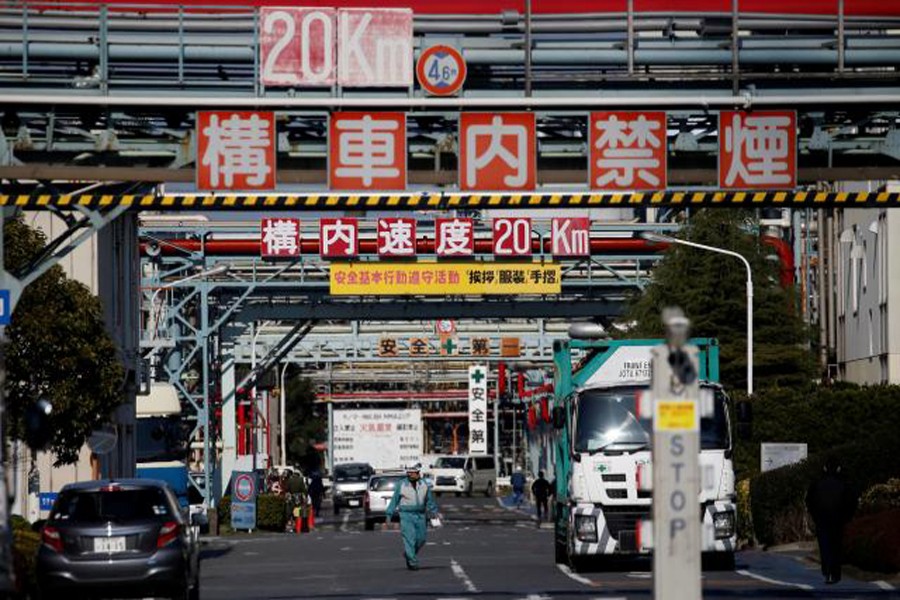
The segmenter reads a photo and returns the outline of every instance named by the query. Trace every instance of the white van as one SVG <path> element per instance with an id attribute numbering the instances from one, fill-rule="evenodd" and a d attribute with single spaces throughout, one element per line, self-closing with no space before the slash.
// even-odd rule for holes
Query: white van
<path id="1" fill-rule="evenodd" d="M 496 472 L 494 458 L 490 456 L 451 455 L 438 457 L 428 471 L 428 475 L 432 478 L 434 492 L 439 495 L 444 492 L 454 492 L 458 496 L 464 493 L 469 497 L 473 492 L 482 493 L 489 497 L 494 493 Z"/>

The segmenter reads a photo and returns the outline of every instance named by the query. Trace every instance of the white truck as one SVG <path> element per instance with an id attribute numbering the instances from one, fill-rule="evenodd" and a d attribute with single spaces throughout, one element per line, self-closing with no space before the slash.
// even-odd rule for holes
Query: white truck
<path id="1" fill-rule="evenodd" d="M 640 536 L 641 524 L 652 519 L 652 492 L 640 490 L 637 478 L 650 472 L 644 467 L 651 463 L 652 421 L 640 417 L 635 404 L 650 385 L 650 350 L 661 340 L 558 340 L 554 347 L 555 370 L 553 423 L 556 485 L 555 554 L 557 563 L 567 563 L 575 569 L 589 559 L 598 560 L 605 556 L 647 554 L 652 551 Z M 713 415 L 701 419 L 701 493 L 697 504 L 701 513 L 703 562 L 714 568 L 733 568 L 736 543 L 736 498 L 728 399 L 718 382 L 718 346 L 715 339 L 691 339 L 700 350 L 701 394 L 712 397 Z"/>

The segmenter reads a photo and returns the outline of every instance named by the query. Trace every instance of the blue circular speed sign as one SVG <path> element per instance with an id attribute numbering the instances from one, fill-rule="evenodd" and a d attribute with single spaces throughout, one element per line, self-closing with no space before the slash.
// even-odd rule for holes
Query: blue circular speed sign
<path id="1" fill-rule="evenodd" d="M 416 66 L 417 78 L 422 88 L 431 95 L 445 96 L 457 93 L 462 86 L 466 76 L 466 64 L 460 52 L 452 47 L 444 45 L 438 45 L 427 48 L 421 55 Z"/>

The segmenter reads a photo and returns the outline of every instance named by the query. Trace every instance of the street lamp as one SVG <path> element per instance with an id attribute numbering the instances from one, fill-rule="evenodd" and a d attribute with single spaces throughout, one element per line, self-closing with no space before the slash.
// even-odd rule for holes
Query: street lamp
<path id="1" fill-rule="evenodd" d="M 159 293 L 165 290 L 182 284 L 186 282 L 205 277 L 221 275 L 226 273 L 230 270 L 231 265 L 227 263 L 222 263 L 210 268 L 171 282 L 166 283 L 158 287 L 151 296 L 150 301 L 150 308 L 153 322 L 151 332 L 151 340 L 155 339 L 159 324 L 159 313 L 163 311 L 156 309 L 156 303 Z"/>
<path id="2" fill-rule="evenodd" d="M 751 266 L 745 257 L 736 252 L 721 248 L 706 245 L 654 232 L 642 232 L 641 237 L 646 240 L 652 242 L 678 244 L 734 257 L 741 260 L 746 269 L 746 292 L 747 314 L 747 395 L 752 397 L 753 391 L 753 287 Z"/>

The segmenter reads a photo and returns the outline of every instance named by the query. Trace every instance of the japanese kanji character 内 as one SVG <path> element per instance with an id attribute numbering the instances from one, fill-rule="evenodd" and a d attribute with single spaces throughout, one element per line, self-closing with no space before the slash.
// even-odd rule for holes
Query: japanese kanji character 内
<path id="1" fill-rule="evenodd" d="M 358 227 L 357 218 L 324 218 L 320 220 L 320 255 L 324 258 L 332 258 L 353 257 L 358 254 Z"/>
<path id="2" fill-rule="evenodd" d="M 273 189 L 275 185 L 274 118 L 272 113 L 230 113 L 201 111 L 198 115 L 199 143 L 198 151 L 199 157 L 198 186 L 204 189 Z"/>
<path id="3" fill-rule="evenodd" d="M 535 124 L 534 115 L 529 113 L 464 113 L 461 118 L 460 135 L 461 150 L 460 155 L 461 189 L 516 190 L 534 189 L 535 183 Z"/>
<path id="4" fill-rule="evenodd" d="M 723 111 L 720 115 L 720 166 L 719 170 L 720 186 L 726 188 L 788 188 L 796 185 L 796 114 L 792 112 L 774 112 L 762 111 L 751 114 L 735 111 Z"/>
<path id="5" fill-rule="evenodd" d="M 300 252 L 300 220 L 291 218 L 266 218 L 261 220 L 261 256 L 298 256 Z"/>
<path id="6" fill-rule="evenodd" d="M 666 116 L 664 112 L 635 113 L 631 112 L 599 112 L 591 114 L 591 184 L 593 188 L 617 190 L 642 189 L 661 189 L 666 187 Z"/>

